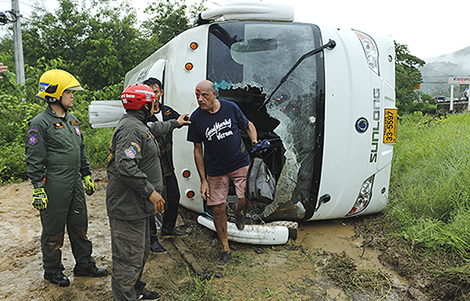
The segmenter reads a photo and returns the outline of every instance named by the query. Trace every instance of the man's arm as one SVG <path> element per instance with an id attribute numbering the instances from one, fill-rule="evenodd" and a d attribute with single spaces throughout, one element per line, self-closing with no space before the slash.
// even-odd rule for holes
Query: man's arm
<path id="1" fill-rule="evenodd" d="M 257 135 L 257 131 L 255 126 L 250 120 L 249 122 L 246 131 L 251 139 L 252 145 L 256 145 L 254 144 L 258 143 Z"/>
<path id="2" fill-rule="evenodd" d="M 200 178 L 201 182 L 201 186 L 200 191 L 202 196 L 204 200 L 207 200 L 207 197 L 209 197 L 209 188 L 205 173 L 204 162 L 202 143 L 194 143 L 194 157 L 196 165 Z"/>
<path id="3" fill-rule="evenodd" d="M 177 127 L 180 127 L 184 125 L 189 125 L 190 121 L 184 119 L 189 115 L 187 114 L 183 114 L 185 115 L 181 115 L 175 120 L 173 119 L 161 122 L 158 121 L 153 123 L 149 123 L 148 125 L 153 135 L 157 138 L 165 136 L 167 134 L 172 131 Z"/>
<path id="4" fill-rule="evenodd" d="M 83 134 L 83 132 L 81 132 L 80 139 L 81 137 L 80 150 L 80 155 L 81 159 L 80 166 L 80 172 L 82 176 L 83 177 L 93 174 L 86 154 L 85 147 L 83 139 L 84 139 Z"/>
<path id="5" fill-rule="evenodd" d="M 47 153 L 46 132 L 40 123 L 30 124 L 29 123 L 28 137 L 25 146 L 25 159 L 27 166 L 27 173 L 32 183 L 34 188 L 40 188 L 44 186 L 44 180 L 46 173 L 46 167 L 45 169 Z"/>

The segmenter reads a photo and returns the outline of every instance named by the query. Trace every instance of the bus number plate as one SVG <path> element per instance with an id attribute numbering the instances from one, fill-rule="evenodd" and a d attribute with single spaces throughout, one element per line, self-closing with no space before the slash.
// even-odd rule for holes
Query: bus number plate
<path id="1" fill-rule="evenodd" d="M 384 128 L 384 133 L 383 142 L 386 143 L 396 143 L 397 137 L 397 109 L 385 109 Z"/>

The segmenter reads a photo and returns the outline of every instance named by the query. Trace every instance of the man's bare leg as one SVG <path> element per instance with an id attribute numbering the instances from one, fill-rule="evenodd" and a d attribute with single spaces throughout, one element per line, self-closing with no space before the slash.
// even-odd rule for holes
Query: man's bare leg
<path id="1" fill-rule="evenodd" d="M 236 225 L 239 230 L 243 230 L 244 228 L 244 222 L 245 206 L 246 204 L 246 209 L 251 209 L 254 205 L 255 204 L 251 201 L 244 198 L 240 198 L 239 201 L 236 206 L 235 211 L 235 219 Z"/>
<path id="2" fill-rule="evenodd" d="M 245 209 L 245 202 L 247 205 L 247 209 L 251 209 L 254 205 L 254 204 L 252 201 L 248 200 L 245 199 L 247 198 L 240 198 L 239 201 L 236 206 L 235 213 L 237 215 L 241 214 Z"/>
<path id="3" fill-rule="evenodd" d="M 221 243 L 222 251 L 230 251 L 228 240 L 227 225 L 226 205 L 224 202 L 223 204 L 217 205 L 212 207 L 214 224 L 216 229 L 217 234 L 220 242 Z"/>
<path id="4" fill-rule="evenodd" d="M 225 266 L 227 262 L 231 259 L 231 254 L 228 241 L 227 222 L 226 208 L 226 204 L 224 202 L 223 204 L 217 205 L 212 207 L 214 224 L 218 235 L 219 240 L 221 244 L 222 251 L 220 257 L 216 262 L 218 266 Z"/>

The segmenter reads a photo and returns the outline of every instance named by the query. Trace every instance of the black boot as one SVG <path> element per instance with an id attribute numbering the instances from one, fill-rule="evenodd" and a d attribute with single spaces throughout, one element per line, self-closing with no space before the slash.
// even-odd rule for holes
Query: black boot
<path id="1" fill-rule="evenodd" d="M 54 275 L 46 273 L 44 274 L 44 278 L 53 284 L 57 285 L 61 287 L 66 287 L 70 285 L 70 282 L 67 276 L 64 275 L 62 271 L 55 275 Z"/>
<path id="2" fill-rule="evenodd" d="M 168 251 L 157 241 L 159 240 L 156 240 L 151 244 L 150 249 L 154 252 L 161 253 L 165 253 Z"/>
<path id="3" fill-rule="evenodd" d="M 74 275 L 78 277 L 83 277 L 81 276 L 88 277 L 103 277 L 108 276 L 108 272 L 107 270 L 102 268 L 98 268 L 94 265 L 88 266 L 87 268 L 83 268 L 77 265 L 76 265 L 74 269 Z"/>

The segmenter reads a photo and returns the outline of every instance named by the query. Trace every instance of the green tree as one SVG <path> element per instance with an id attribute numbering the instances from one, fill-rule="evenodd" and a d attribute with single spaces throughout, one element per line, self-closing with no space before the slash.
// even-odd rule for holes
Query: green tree
<path id="1" fill-rule="evenodd" d="M 426 112 L 434 109 L 434 107 L 429 105 L 429 98 L 426 98 L 424 102 L 422 100 L 417 92 L 416 93 L 415 87 L 423 82 L 421 73 L 418 67 L 422 67 L 426 62 L 409 53 L 408 45 L 400 44 L 395 41 L 395 46 L 396 62 L 395 66 L 396 70 L 396 85 L 395 89 L 396 95 L 396 104 L 398 109 L 401 114 L 410 113 L 414 111 L 424 111 Z"/>
<path id="2" fill-rule="evenodd" d="M 144 59 L 178 34 L 191 26 L 190 18 L 195 16 L 197 11 L 204 10 L 203 1 L 197 6 L 187 7 L 184 1 L 177 0 L 173 2 L 169 0 L 154 2 L 147 8 L 150 18 L 143 21 L 140 28 L 135 8 L 127 0 L 120 2 L 113 0 L 94 0 L 90 2 L 85 0 L 58 0 L 59 6 L 54 12 L 50 12 L 43 6 L 37 4 L 31 18 L 22 18 L 23 28 L 22 32 L 23 38 L 24 58 L 26 66 L 36 66 L 40 60 L 47 63 L 55 59 L 61 59 L 63 68 L 76 76 L 83 86 L 93 90 L 97 90 L 109 85 L 114 85 L 123 81 L 125 74 Z M 14 67 L 13 35 L 9 34 L 0 40 L 0 53 L 5 54 L 4 61 L 10 66 Z M 10 68 L 13 73 L 15 68 Z"/>
<path id="3" fill-rule="evenodd" d="M 143 37 L 136 26 L 137 22 L 135 9 L 127 2 L 120 3 L 119 7 L 114 9 L 108 0 L 100 0 L 94 1 L 90 4 L 84 0 L 80 3 L 76 0 L 59 0 L 59 7 L 52 13 L 37 7 L 30 19 L 25 19 L 23 31 L 23 42 L 25 65 L 34 66 L 42 57 L 45 62 L 60 58 L 63 62 L 63 68 L 78 77 L 83 85 L 93 89 L 100 89 L 108 85 L 116 84 L 122 81 L 126 73 L 153 51 L 149 40 Z M 0 45 L 0 51 L 11 51 L 12 43 L 12 36 L 3 39 Z"/>
<path id="4" fill-rule="evenodd" d="M 170 13 L 162 20 L 153 18 L 153 22 L 162 22 L 178 29 L 174 31 L 165 31 L 163 40 L 149 31 L 147 36 L 139 30 L 135 9 L 127 2 L 120 2 L 116 8 L 111 7 L 114 0 L 94 0 L 90 6 L 86 0 L 59 0 L 59 7 L 53 14 L 38 6 L 31 18 L 24 18 L 22 33 L 25 63 L 25 74 L 26 80 L 24 85 L 16 84 L 14 62 L 13 37 L 11 32 L 0 39 L 0 61 L 9 66 L 8 72 L 2 74 L 3 78 L 0 82 L 0 150 L 3 155 L 0 159 L 0 184 L 28 179 L 23 155 L 29 121 L 45 109 L 46 105 L 43 101 L 36 97 L 39 77 L 46 71 L 52 69 L 61 69 L 69 71 L 77 78 L 85 90 L 74 93 L 76 101 L 70 111 L 80 120 L 85 139 L 85 146 L 92 167 L 103 166 L 107 161 L 108 145 L 113 129 L 92 129 L 88 122 L 88 107 L 91 101 L 96 100 L 119 99 L 123 88 L 123 80 L 126 73 L 163 45 L 163 41 L 169 40 L 190 26 L 184 3 L 165 2 L 158 6 L 162 11 Z M 199 7 L 191 6 L 189 15 L 194 17 L 196 10 L 202 11 L 202 1 Z M 149 20 L 148 27 L 153 24 Z M 183 9 L 177 5 L 184 5 Z"/>
<path id="5" fill-rule="evenodd" d="M 157 49 L 185 30 L 189 29 L 192 25 L 192 21 L 198 13 L 205 10 L 204 4 L 205 0 L 203 0 L 197 5 L 192 5 L 189 9 L 184 0 L 161 0 L 158 2 L 153 2 L 145 9 L 145 13 L 149 15 L 149 19 L 143 22 L 141 28 L 143 33 L 151 39 L 154 45 L 158 46 Z"/>

